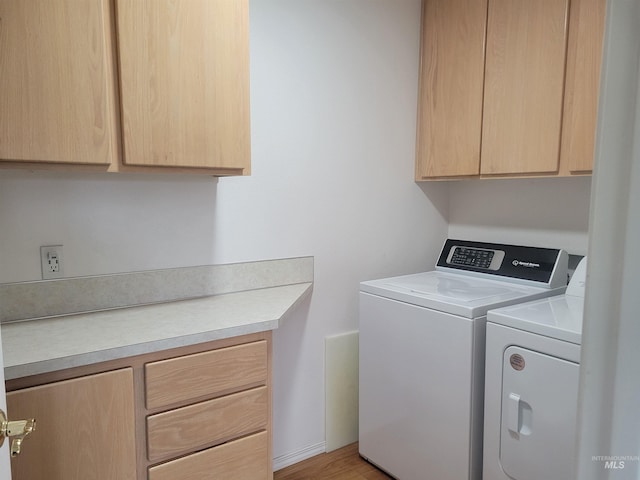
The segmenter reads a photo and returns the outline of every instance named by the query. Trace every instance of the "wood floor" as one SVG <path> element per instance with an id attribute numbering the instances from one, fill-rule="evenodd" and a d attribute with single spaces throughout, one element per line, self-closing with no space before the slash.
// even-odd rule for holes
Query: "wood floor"
<path id="1" fill-rule="evenodd" d="M 358 444 L 355 443 L 327 454 L 322 454 L 280 470 L 274 473 L 274 480 L 322 480 L 326 479 L 337 480 L 386 480 L 391 478 L 378 469 L 361 458 L 358 453 Z"/>

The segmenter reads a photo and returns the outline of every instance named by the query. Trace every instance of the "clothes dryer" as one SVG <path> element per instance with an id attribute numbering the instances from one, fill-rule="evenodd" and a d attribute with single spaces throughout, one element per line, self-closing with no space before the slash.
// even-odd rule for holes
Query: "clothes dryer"
<path id="1" fill-rule="evenodd" d="M 565 294 L 545 299 L 489 311 L 487 316 L 486 341 L 483 476 L 483 480 L 538 480 L 542 479 L 571 480 L 574 460 L 580 353 L 586 268 L 586 257 L 576 269 Z"/>

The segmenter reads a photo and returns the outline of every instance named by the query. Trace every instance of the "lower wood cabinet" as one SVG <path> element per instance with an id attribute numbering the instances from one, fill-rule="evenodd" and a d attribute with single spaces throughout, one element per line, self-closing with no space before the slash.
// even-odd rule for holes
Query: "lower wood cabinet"
<path id="1" fill-rule="evenodd" d="M 8 414 L 14 418 L 36 418 L 36 431 L 25 439 L 21 455 L 11 460 L 13 480 L 205 480 L 209 479 L 272 480 L 271 413 L 271 331 L 91 365 L 7 382 Z"/>

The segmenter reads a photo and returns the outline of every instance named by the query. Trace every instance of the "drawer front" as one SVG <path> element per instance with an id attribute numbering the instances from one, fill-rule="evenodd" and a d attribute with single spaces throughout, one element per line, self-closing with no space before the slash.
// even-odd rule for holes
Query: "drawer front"
<path id="1" fill-rule="evenodd" d="M 267 427 L 269 402 L 267 386 L 257 388 L 150 416 L 147 419 L 148 458 L 153 461 L 189 452 L 201 447 L 259 431 Z"/>
<path id="2" fill-rule="evenodd" d="M 145 365 L 146 403 L 148 409 L 158 408 L 211 395 L 222 392 L 260 385 L 265 385 L 267 381 L 267 341 L 260 341 L 151 363 Z"/>
<path id="3" fill-rule="evenodd" d="M 271 478 L 271 462 L 268 455 L 268 433 L 263 431 L 259 433 L 187 456 L 164 464 L 149 468 L 148 480 L 193 480 L 216 479 L 251 480 L 262 480 Z"/>

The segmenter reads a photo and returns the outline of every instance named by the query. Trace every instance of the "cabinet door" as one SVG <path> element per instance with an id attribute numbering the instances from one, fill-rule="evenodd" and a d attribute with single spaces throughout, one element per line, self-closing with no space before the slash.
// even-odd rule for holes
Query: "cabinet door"
<path id="1" fill-rule="evenodd" d="M 482 106 L 485 51 L 484 47 L 487 7 L 487 0 L 425 0 L 423 4 L 420 86 L 417 144 L 416 179 L 469 175 L 478 175 L 480 166 L 480 148 L 482 121 Z"/>
<path id="2" fill-rule="evenodd" d="M 108 164 L 115 160 L 117 153 L 115 118 L 113 103 L 114 84 L 112 75 L 111 38 L 112 21 L 109 0 L 1 0 L 0 8 L 0 159 L 15 161 L 91 164 Z"/>
<path id="3" fill-rule="evenodd" d="M 487 34 L 481 163 L 481 174 L 507 174 L 554 173 L 558 171 L 563 100 L 567 30 L 568 0 L 490 0 L 488 9 Z"/>
<path id="4" fill-rule="evenodd" d="M 120 70 L 124 152 L 125 165 L 237 169 L 246 174 L 250 164 L 249 100 L 248 0 L 198 0 L 182 1 L 160 0 L 117 0 L 116 8 Z"/>
<path id="5" fill-rule="evenodd" d="M 9 448 L 10 441 L 6 440 L 0 449 L 0 478 L 7 480 L 12 480 L 10 468 L 9 457 L 10 453 Z M 2 349 L 2 345 L 1 330 L 0 333 L 0 409 L 6 414 L 7 409 L 6 406 L 5 384 L 4 373 L 4 365 Z"/>
<path id="6" fill-rule="evenodd" d="M 606 0 L 571 0 L 571 7 L 567 59 L 567 67 L 562 131 L 561 164 L 562 174 L 588 173 L 592 170 L 594 154 L 600 72 Z"/>
<path id="7" fill-rule="evenodd" d="M 134 418 L 133 376 L 132 369 L 124 369 L 10 392 L 7 396 L 8 413 L 12 418 L 35 417 L 37 422 L 36 431 L 27 438 L 21 454 L 11 460 L 13 480 L 136 480 L 136 452 Z"/>

